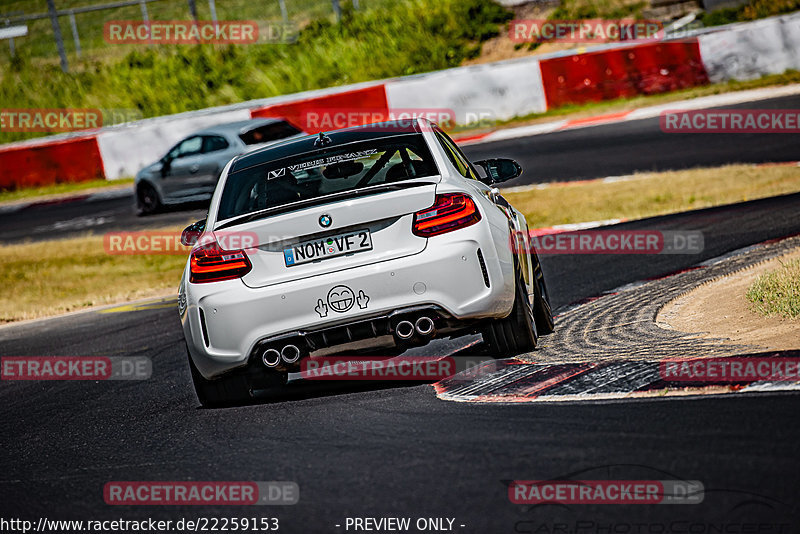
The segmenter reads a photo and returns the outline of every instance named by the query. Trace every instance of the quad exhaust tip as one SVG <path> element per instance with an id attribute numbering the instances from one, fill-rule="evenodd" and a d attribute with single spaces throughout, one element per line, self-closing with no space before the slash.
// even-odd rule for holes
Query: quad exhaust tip
<path id="1" fill-rule="evenodd" d="M 422 336 L 428 336 L 434 334 L 435 326 L 433 321 L 430 317 L 422 316 L 416 320 L 415 324 L 415 328 L 417 333 Z"/>
<path id="2" fill-rule="evenodd" d="M 399 322 L 395 328 L 395 333 L 398 338 L 404 340 L 410 339 L 414 334 L 415 330 L 415 326 L 409 321 L 404 320 Z"/>
<path id="3" fill-rule="evenodd" d="M 296 362 L 300 359 L 301 354 L 300 350 L 296 345 L 289 344 L 284 346 L 280 354 L 284 362 L 288 364 L 292 364 Z"/>
<path id="4" fill-rule="evenodd" d="M 262 355 L 262 360 L 265 366 L 270 367 L 276 367 L 280 363 L 281 357 L 281 353 L 277 350 L 273 348 L 269 348 L 264 351 Z"/>

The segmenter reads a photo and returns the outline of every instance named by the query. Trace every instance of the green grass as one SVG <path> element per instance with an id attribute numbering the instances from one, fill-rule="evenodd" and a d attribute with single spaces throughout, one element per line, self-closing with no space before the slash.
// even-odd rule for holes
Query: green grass
<path id="1" fill-rule="evenodd" d="M 563 0 L 560 5 L 549 18 L 561 20 L 565 19 L 598 18 L 610 19 L 629 18 L 642 18 L 646 9 L 650 7 L 650 2 L 643 0 Z M 703 12 L 700 18 L 704 26 L 713 26 L 739 22 L 744 22 L 792 12 L 800 9 L 800 0 L 751 0 L 747 4 L 734 8 L 724 8 L 710 12 Z"/>
<path id="2" fill-rule="evenodd" d="M 781 264 L 779 269 L 766 273 L 758 277 L 748 290 L 746 296 L 758 313 L 765 316 L 780 316 L 786 318 L 795 319 L 800 317 L 800 260 L 792 260 Z"/>
<path id="3" fill-rule="evenodd" d="M 94 189 L 103 188 L 125 186 L 129 186 L 133 184 L 133 179 L 105 180 L 94 180 L 85 182 L 73 183 L 64 183 L 41 187 L 10 190 L 0 190 L 0 203 L 29 199 L 39 197 L 57 196 Z"/>
<path id="4" fill-rule="evenodd" d="M 93 59 L 113 57 L 131 50 L 132 46 L 110 46 L 105 43 L 103 36 L 104 23 L 111 20 L 143 20 L 139 4 L 106 10 L 77 14 L 76 19 L 82 52 Z M 278 0 L 217 0 L 215 4 L 218 20 L 238 20 L 281 21 L 282 17 Z M 53 61 L 58 61 L 51 23 L 48 18 L 24 22 L 29 28 L 28 36 L 16 40 L 18 47 L 32 57 L 48 58 Z M 319 18 L 334 19 L 331 0 L 286 0 L 287 13 L 290 20 L 300 25 Z M 185 20 L 191 17 L 187 0 L 161 0 L 147 4 L 149 20 Z M 21 12 L 27 15 L 48 13 L 47 0 L 0 0 L 0 14 Z M 77 59 L 69 18 L 63 15 L 59 21 L 64 42 L 70 61 Z M 101 4 L 113 3 L 109 0 L 54 0 L 58 10 Z M 360 0 L 359 5 L 362 10 L 384 9 L 394 4 L 393 0 Z M 207 0 L 195 0 L 199 20 L 211 20 L 211 14 Z M 10 59 L 10 48 L 2 41 L 0 48 L 0 62 Z M 339 0 L 344 7 L 351 5 L 349 0 Z"/>
<path id="5" fill-rule="evenodd" d="M 563 0 L 549 18 L 555 20 L 594 19 L 600 19 L 641 18 L 642 12 L 650 3 L 645 0 Z"/>
<path id="6" fill-rule="evenodd" d="M 360 10 L 353 10 L 351 0 L 341 0 L 344 15 L 341 24 L 334 22 L 329 0 L 287 0 L 290 18 L 304 26 L 297 44 L 224 45 L 113 45 L 103 42 L 102 27 L 107 20 L 140 19 L 139 5 L 77 16 L 84 54 L 80 59 L 75 54 L 67 17 L 60 18 L 72 69 L 67 75 L 60 70 L 48 19 L 30 22 L 30 35 L 16 40 L 18 56 L 11 60 L 6 43 L 0 43 L 0 102 L 4 108 L 95 108 L 124 111 L 131 116 L 152 117 L 303 91 L 455 67 L 479 55 L 483 42 L 502 33 L 513 14 L 490 0 L 360 0 Z M 644 0 L 565 0 L 552 16 L 559 18 L 640 16 L 647 4 Z M 219 19 L 280 20 L 279 0 L 217 0 Z M 800 6 L 800 0 L 754 0 L 731 16 L 742 20 L 791 11 Z M 736 82 L 672 93 L 683 98 L 798 80 L 797 72 L 746 83 Z M 520 118 L 515 122 L 636 105 L 640 102 L 659 102 L 658 97 L 566 107 Z M 152 20 L 188 19 L 186 0 L 166 0 L 147 4 Z M 45 13 L 46 0 L 0 0 L 0 12 Z M 39 132 L 0 132 L 0 143 L 47 135 Z M 95 4 L 101 0 L 55 0 L 59 9 Z M 207 2 L 196 0 L 200 20 L 209 18 Z"/>
<path id="7" fill-rule="evenodd" d="M 742 6 L 735 8 L 725 8 L 702 14 L 700 19 L 704 26 L 714 26 L 740 22 L 745 22 L 778 15 L 789 13 L 800 9 L 800 0 L 751 0 L 750 2 Z"/>
<path id="8" fill-rule="evenodd" d="M 337 25 L 327 17 L 315 19 L 305 26 L 295 44 L 267 45 L 168 45 L 135 47 L 119 58 L 74 60 L 70 74 L 63 74 L 55 60 L 33 57 L 20 42 L 19 56 L 0 72 L 0 102 L 7 108 L 41 108 L 68 107 L 138 110 L 145 118 L 296 92 L 454 67 L 479 54 L 482 42 L 500 33 L 512 13 L 489 0 L 400 0 L 387 9 L 363 9 L 356 12 L 345 5 L 342 23 Z M 0 132 L 0 143 L 38 135 L 19 132 Z"/>
<path id="9" fill-rule="evenodd" d="M 110 255 L 105 252 L 101 235 L 17 245 L 0 246 L 0 284 L 9 289 L 0 298 L 0 323 L 23 320 L 69 312 L 93 306 L 128 301 L 177 291 L 181 270 L 186 261 L 186 255 Z"/>

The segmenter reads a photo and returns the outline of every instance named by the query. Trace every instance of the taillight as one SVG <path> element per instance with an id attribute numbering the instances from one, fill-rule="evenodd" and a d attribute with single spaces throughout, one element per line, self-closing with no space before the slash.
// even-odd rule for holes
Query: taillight
<path id="1" fill-rule="evenodd" d="M 190 283 L 201 283 L 214 282 L 239 278 L 250 272 L 252 266 L 244 250 L 223 250 L 216 241 L 212 240 L 209 244 L 199 245 L 191 252 L 190 261 Z"/>
<path id="2" fill-rule="evenodd" d="M 412 230 L 414 234 L 423 237 L 429 237 L 441 234 L 469 226 L 478 222 L 481 218 L 474 201 L 469 196 L 459 193 L 437 195 L 433 206 L 415 214 Z"/>

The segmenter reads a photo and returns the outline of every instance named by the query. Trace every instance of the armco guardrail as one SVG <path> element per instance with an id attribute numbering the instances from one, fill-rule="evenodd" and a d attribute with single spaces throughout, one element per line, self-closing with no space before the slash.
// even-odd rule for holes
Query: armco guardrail
<path id="1" fill-rule="evenodd" d="M 459 121 L 466 122 L 470 114 L 488 114 L 491 119 L 503 119 L 543 111 L 571 102 L 583 102 L 662 92 L 692 86 L 738 78 L 748 78 L 800 68 L 800 13 L 725 27 L 718 31 L 709 31 L 687 39 L 654 43 L 601 45 L 582 53 L 573 51 L 457 68 L 406 77 L 301 93 L 240 103 L 235 105 L 144 120 L 91 132 L 50 137 L 0 146 L 0 188 L 19 187 L 98 178 L 114 179 L 134 174 L 145 165 L 159 158 L 169 147 L 194 130 L 247 117 L 280 116 L 296 120 L 308 111 L 420 109 L 442 108 L 454 111 Z"/>

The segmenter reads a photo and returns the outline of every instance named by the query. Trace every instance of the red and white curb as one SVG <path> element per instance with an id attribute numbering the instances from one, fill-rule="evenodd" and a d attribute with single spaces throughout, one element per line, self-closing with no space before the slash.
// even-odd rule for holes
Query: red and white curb
<path id="1" fill-rule="evenodd" d="M 750 379 L 726 382 L 711 379 L 675 380 L 667 377 L 661 362 L 630 360 L 552 364 L 532 364 L 513 359 L 485 363 L 434 384 L 439 399 L 459 402 L 510 403 L 546 402 L 551 403 L 574 402 L 592 402 L 627 399 L 670 398 L 715 394 L 800 391 L 800 381 L 773 381 Z M 736 356 L 735 360 L 772 361 L 797 361 L 800 351 L 781 351 Z"/>
<path id="2" fill-rule="evenodd" d="M 511 403 L 548 402 L 603 401 L 609 400 L 692 396 L 737 393 L 800 391 L 799 372 L 784 379 L 745 379 L 734 381 L 722 381 L 711 378 L 692 380 L 675 380 L 663 372 L 662 364 L 671 360 L 633 360 L 627 359 L 555 363 L 535 363 L 513 358 L 482 363 L 434 384 L 439 399 L 460 402 Z M 577 302 L 559 310 L 562 316 L 602 297 L 631 291 L 654 280 L 662 280 L 689 271 L 707 269 L 775 243 L 780 243 L 798 236 L 787 236 L 753 245 L 707 260 L 689 268 L 621 286 L 594 297 Z M 766 352 L 751 354 L 730 354 L 716 359 L 732 361 L 754 359 L 786 362 L 797 367 L 800 350 Z M 685 361 L 702 360 L 702 357 L 691 357 Z"/>

